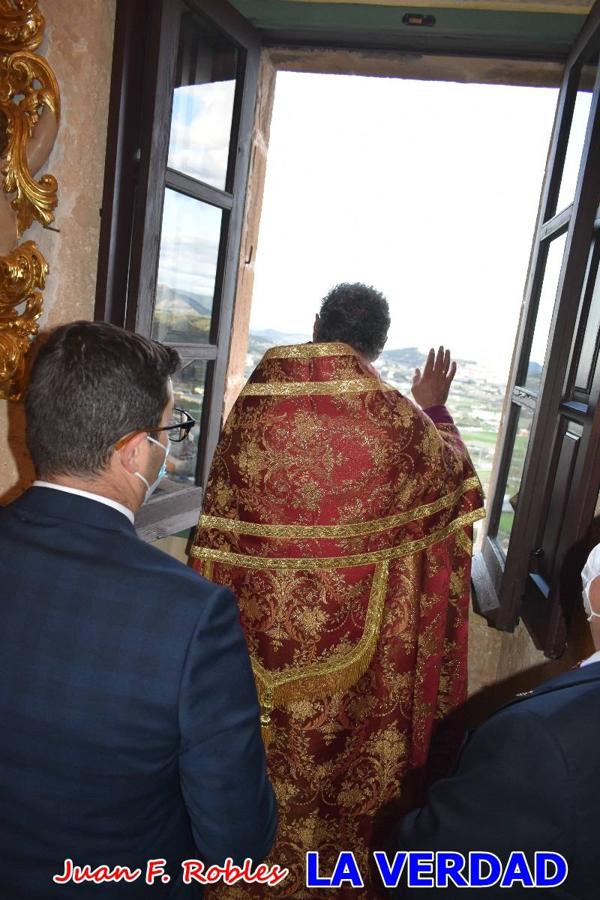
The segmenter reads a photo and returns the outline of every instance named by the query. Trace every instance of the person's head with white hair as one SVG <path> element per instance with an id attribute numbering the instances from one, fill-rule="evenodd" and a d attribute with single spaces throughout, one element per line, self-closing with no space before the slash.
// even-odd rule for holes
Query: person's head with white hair
<path id="1" fill-rule="evenodd" d="M 596 650 L 600 650 L 600 543 L 592 550 L 582 571 L 583 601 L 594 644 Z"/>

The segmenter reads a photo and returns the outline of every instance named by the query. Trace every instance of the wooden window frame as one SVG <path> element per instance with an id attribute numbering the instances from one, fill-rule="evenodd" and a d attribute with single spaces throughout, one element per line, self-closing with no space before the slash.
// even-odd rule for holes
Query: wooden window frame
<path id="1" fill-rule="evenodd" d="M 219 0 L 120 0 L 117 9 L 95 317 L 147 334 L 151 333 L 151 304 L 137 305 L 136 297 L 154 298 L 163 196 L 167 187 L 222 208 L 230 219 L 227 245 L 220 244 L 217 279 L 222 291 L 216 291 L 209 345 L 180 345 L 186 357 L 209 363 L 202 417 L 203 446 L 198 459 L 198 481 L 204 484 L 221 425 L 230 344 L 253 124 L 261 46 L 257 32 L 234 8 Z M 178 33 L 164 10 L 176 3 L 200 12 L 245 50 L 246 56 L 243 90 L 236 92 L 233 131 L 237 126 L 238 139 L 229 146 L 236 159 L 235 184 L 223 192 L 167 168 L 168 127 L 152 128 L 153 121 L 170 122 L 173 75 L 177 57 Z M 267 52 L 276 70 L 333 71 L 349 74 L 378 74 L 423 79 L 473 80 L 472 69 L 483 83 L 556 84 L 559 65 L 555 60 L 504 60 L 481 58 L 466 53 L 460 57 L 430 54 L 416 59 L 392 51 L 270 48 Z M 202 498 L 201 486 L 183 486 L 168 482 L 137 516 L 138 532 L 149 541 L 192 527 L 196 521 Z M 148 60 L 159 60 L 151 78 L 147 78 Z M 342 69 L 335 61 L 336 52 L 343 63 Z"/>
<path id="2" fill-rule="evenodd" d="M 165 481 L 135 519 L 139 535 L 151 541 L 196 525 L 208 471 L 220 430 L 238 266 L 261 44 L 256 32 L 234 8 L 218 0 L 121 0 L 117 6 L 95 312 L 95 317 L 150 336 L 157 277 L 164 194 L 167 187 L 223 210 L 209 344 L 170 344 L 181 353 L 183 364 L 192 360 L 207 362 L 207 368 L 195 486 Z M 173 89 L 178 50 L 180 17 L 186 9 L 200 13 L 239 48 L 239 61 L 231 133 L 226 189 L 221 190 L 167 167 Z"/>
<path id="3" fill-rule="evenodd" d="M 598 205 L 600 198 L 600 171 L 594 161 L 600 151 L 600 64 L 597 68 L 574 200 L 566 209 L 556 209 L 582 66 L 600 52 L 600 5 L 596 4 L 570 54 L 558 102 L 526 284 L 525 301 L 518 332 L 505 405 L 496 466 L 490 488 L 492 500 L 481 553 L 474 560 L 474 579 L 477 595 L 477 607 L 498 629 L 512 631 L 521 617 L 537 647 L 550 657 L 558 657 L 564 650 L 573 609 L 581 593 L 580 570 L 600 484 L 600 455 L 597 451 L 599 366 L 593 379 L 590 374 L 587 394 L 575 388 L 574 380 L 583 337 L 582 328 L 590 287 L 586 282 L 592 247 L 597 253 Z M 550 239 L 567 234 L 540 386 L 536 396 L 524 386 Z M 534 413 L 521 481 L 521 488 L 506 558 L 494 539 L 514 444 L 519 408 L 528 408 Z"/>

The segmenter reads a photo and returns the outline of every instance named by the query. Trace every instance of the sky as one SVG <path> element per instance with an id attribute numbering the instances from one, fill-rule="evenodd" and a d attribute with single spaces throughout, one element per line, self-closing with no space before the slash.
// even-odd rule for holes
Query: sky
<path id="1" fill-rule="evenodd" d="M 375 286 L 389 298 L 392 320 L 388 348 L 445 344 L 459 357 L 486 364 L 489 370 L 506 378 L 514 341 L 558 91 L 554 89 L 461 84 L 383 78 L 278 72 L 255 274 L 251 328 L 309 335 L 322 296 L 339 281 L 361 281 Z M 234 90 L 232 80 L 178 88 L 175 93 L 168 165 L 220 188 L 224 187 Z M 164 208 L 159 281 L 172 287 L 203 294 L 211 304 L 222 213 L 208 205 L 167 190 Z M 562 254 L 558 244 L 551 257 L 531 356 L 542 363 Z M 590 94 L 579 94 L 561 194 L 562 206 L 572 199 Z"/>
<path id="2" fill-rule="evenodd" d="M 168 166 L 221 189 L 225 188 L 225 183 L 235 85 L 233 80 L 177 88 L 174 95 L 168 159 Z M 179 290 L 203 295 L 208 309 L 212 305 L 222 214 L 217 208 L 167 189 L 164 202 L 158 282 Z"/>
<path id="3" fill-rule="evenodd" d="M 392 322 L 387 348 L 446 344 L 459 357 L 487 363 L 491 369 L 507 373 L 519 314 L 558 90 L 279 72 L 277 78 L 263 208 L 257 252 L 251 328 L 310 334 L 320 299 L 338 281 L 362 281 L 382 291 L 390 301 Z M 538 356 L 545 348 L 545 336 L 538 336 Z"/>

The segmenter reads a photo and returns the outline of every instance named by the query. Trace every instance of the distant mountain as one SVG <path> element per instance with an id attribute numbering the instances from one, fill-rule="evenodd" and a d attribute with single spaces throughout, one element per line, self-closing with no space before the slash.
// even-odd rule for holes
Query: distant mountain
<path id="1" fill-rule="evenodd" d="M 543 370 L 543 366 L 535 361 L 530 361 L 528 365 L 526 384 L 529 389 L 535 391 L 539 390 Z"/>
<path id="2" fill-rule="evenodd" d="M 257 358 L 263 355 L 266 350 L 273 346 L 276 346 L 278 342 L 274 342 L 264 337 L 257 335 L 250 331 L 248 345 L 248 353 Z"/>
<path id="3" fill-rule="evenodd" d="M 392 363 L 398 365 L 403 365 L 409 367 L 422 366 L 424 359 L 423 352 L 416 347 L 402 348 L 383 351 L 379 359 L 379 364 Z"/>
<path id="4" fill-rule="evenodd" d="M 248 352 L 255 356 L 260 355 L 273 346 L 296 344 L 310 341 L 308 334 L 286 333 L 273 329 L 250 331 Z M 413 369 L 418 366 L 422 367 L 425 359 L 426 353 L 414 347 L 397 348 L 383 351 L 377 362 L 378 367 L 387 365 L 400 366 Z M 461 366 L 475 364 L 470 360 L 456 360 Z"/>
<path id="5" fill-rule="evenodd" d="M 265 329 L 267 330 L 250 331 L 251 336 L 262 338 L 269 342 L 269 346 L 286 345 L 304 343 L 310 341 L 311 337 L 306 334 L 295 334 L 285 333 L 272 329 Z"/>
<path id="6" fill-rule="evenodd" d="M 170 287 L 164 284 L 158 284 L 156 291 L 156 305 L 160 305 L 163 309 L 169 309 L 186 307 L 190 307 L 198 315 L 211 317 L 212 296 L 205 294 L 200 294 L 188 291 L 184 291 Z"/>
<path id="7" fill-rule="evenodd" d="M 309 335 L 294 334 L 281 332 L 274 329 L 268 329 L 257 331 L 250 330 L 247 351 L 249 360 L 246 366 L 246 376 L 248 376 L 259 360 L 270 347 L 277 346 L 304 343 L 310 340 Z"/>

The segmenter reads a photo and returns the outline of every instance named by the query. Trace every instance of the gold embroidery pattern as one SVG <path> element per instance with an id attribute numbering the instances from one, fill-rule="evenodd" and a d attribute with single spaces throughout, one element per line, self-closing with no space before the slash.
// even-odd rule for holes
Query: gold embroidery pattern
<path id="1" fill-rule="evenodd" d="M 402 513 L 368 522 L 331 526 L 273 525 L 267 525 L 222 517 L 202 515 L 199 524 L 200 528 L 250 536 L 284 538 L 300 538 L 319 539 L 353 537 L 373 534 L 430 516 L 456 503 L 465 492 L 479 488 L 479 480 L 476 476 L 465 480 L 457 490 L 436 501 Z"/>
<path id="2" fill-rule="evenodd" d="M 292 557 L 282 558 L 256 557 L 198 546 L 192 547 L 191 556 L 201 560 L 210 560 L 244 568 L 297 570 L 316 571 L 330 569 L 363 566 L 399 558 L 418 552 L 444 540 L 459 529 L 484 517 L 485 513 L 481 508 L 461 515 L 446 527 L 415 541 L 410 541 L 396 547 L 347 556 L 316 558 L 296 558 Z"/>
<path id="3" fill-rule="evenodd" d="M 335 342 L 331 343 L 313 343 L 297 345 L 278 346 L 268 349 L 263 356 L 263 360 L 278 359 L 308 359 L 322 357 L 332 357 L 352 355 L 357 355 L 351 346 L 343 343 Z"/>
<path id="4" fill-rule="evenodd" d="M 431 420 L 398 392 L 380 390 L 322 396 L 244 396 L 234 405 L 215 454 L 193 559 L 195 570 L 211 565 L 214 581 L 232 589 L 238 598 L 241 624 L 247 639 L 262 707 L 263 732 L 268 738 L 268 767 L 279 805 L 279 832 L 269 860 L 289 868 L 289 877 L 268 892 L 274 899 L 309 900 L 326 894 L 305 889 L 305 850 L 319 850 L 323 871 L 333 871 L 340 847 L 352 847 L 366 879 L 375 813 L 405 790 L 407 773 L 426 764 L 435 720 L 464 702 L 466 677 L 465 658 L 470 576 L 469 523 L 482 516 L 479 485 L 460 436 L 453 426 L 436 429 Z M 254 375 L 253 385 L 334 382 L 373 376 L 349 347 L 314 349 L 315 345 L 270 350 Z M 259 885 L 208 887 L 206 900 L 262 900 L 265 888 Z M 374 580 L 376 569 L 387 581 L 377 630 Z M 375 889 L 368 883 L 359 896 L 375 898 Z M 254 532 L 254 523 L 278 530 Z M 447 506 L 445 497 L 457 493 L 456 503 Z M 366 535 L 346 531 L 365 525 Z M 278 690 L 270 678 L 286 678 Z"/>
<path id="5" fill-rule="evenodd" d="M 270 714 L 273 708 L 289 700 L 311 699 L 351 687 L 366 671 L 374 654 L 379 636 L 388 582 L 388 561 L 382 561 L 375 567 L 363 634 L 356 645 L 348 651 L 335 654 L 327 660 L 299 667 L 289 667 L 281 671 L 268 670 L 253 657 L 252 664 L 263 714 L 260 723 L 268 729 L 270 722 Z"/>
<path id="6" fill-rule="evenodd" d="M 325 396 L 333 395 L 334 396 L 349 393 L 361 393 L 371 391 L 390 391 L 396 389 L 374 378 L 366 377 L 335 381 L 309 382 L 258 383 L 248 382 L 240 393 L 240 397 L 259 396 L 289 396 L 293 397 L 318 395 Z"/>

